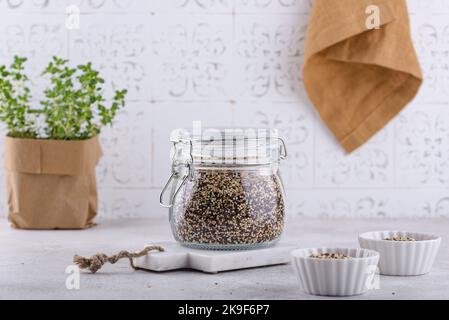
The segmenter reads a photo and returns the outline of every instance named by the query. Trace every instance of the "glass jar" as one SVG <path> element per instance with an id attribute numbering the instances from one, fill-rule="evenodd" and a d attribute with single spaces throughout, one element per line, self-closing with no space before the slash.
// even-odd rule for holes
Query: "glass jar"
<path id="1" fill-rule="evenodd" d="M 279 164 L 287 155 L 285 143 L 274 130 L 264 129 L 208 129 L 203 133 L 194 135 L 189 132 L 181 130 L 172 135 L 172 174 L 161 194 L 160 201 L 162 206 L 169 208 L 169 219 L 174 237 L 177 241 L 186 246 L 201 249 L 231 250 L 250 249 L 270 246 L 280 238 L 284 225 L 284 213 L 285 209 L 283 185 L 279 173 Z M 169 195 L 168 203 L 163 201 Z"/>

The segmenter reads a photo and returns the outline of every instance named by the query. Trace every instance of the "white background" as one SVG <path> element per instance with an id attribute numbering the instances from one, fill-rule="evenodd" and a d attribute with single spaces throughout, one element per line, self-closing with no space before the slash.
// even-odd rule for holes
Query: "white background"
<path id="1" fill-rule="evenodd" d="M 130 92 L 126 111 L 120 115 L 114 128 L 103 133 L 102 139 L 105 155 L 98 170 L 101 199 L 101 218 L 144 217 L 167 214 L 158 205 L 158 194 L 170 171 L 169 135 L 173 128 L 190 126 L 193 120 L 202 120 L 206 126 L 276 126 L 288 142 L 290 156 L 282 171 L 288 198 L 288 212 L 291 217 L 397 217 L 401 216 L 420 217 L 449 216 L 449 11 L 449 0 L 409 0 L 414 40 L 426 78 L 418 98 L 392 123 L 365 146 L 350 156 L 346 156 L 320 121 L 306 97 L 301 80 L 301 72 L 306 28 L 312 0 L 149 0 L 0 0 L 0 61 L 9 63 L 14 54 L 26 56 L 31 60 L 29 65 L 36 90 L 40 85 L 39 72 L 52 55 L 67 57 L 75 63 L 93 61 L 107 79 L 108 89 L 126 87 Z M 68 4 L 78 5 L 81 11 L 81 30 L 73 31 L 67 30 L 65 10 Z M 6 195 L 1 188 L 1 213 L 5 216 Z"/>

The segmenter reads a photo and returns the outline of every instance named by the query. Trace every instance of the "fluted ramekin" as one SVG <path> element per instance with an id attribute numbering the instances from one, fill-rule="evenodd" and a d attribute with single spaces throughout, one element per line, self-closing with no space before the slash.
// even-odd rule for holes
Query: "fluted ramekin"
<path id="1" fill-rule="evenodd" d="M 292 252 L 292 265 L 299 279 L 299 285 L 302 290 L 308 294 L 326 296 L 350 296 L 363 294 L 369 290 L 374 279 L 379 259 L 379 254 L 375 251 L 363 249 L 337 248 L 311 248 L 307 249 L 299 249 Z M 313 255 L 318 255 L 323 253 L 340 253 L 351 257 L 351 259 L 319 259 L 310 257 Z"/>
<path id="2" fill-rule="evenodd" d="M 422 275 L 430 272 L 436 258 L 441 242 L 441 238 L 433 234 L 402 231 L 380 231 L 376 232 L 370 232 L 359 235 L 359 242 L 361 247 L 367 249 L 374 250 L 380 253 L 380 258 L 379 267 L 381 275 L 400 276 L 413 276 Z M 411 237 L 417 241 L 396 241 L 384 240 L 389 237 Z"/>

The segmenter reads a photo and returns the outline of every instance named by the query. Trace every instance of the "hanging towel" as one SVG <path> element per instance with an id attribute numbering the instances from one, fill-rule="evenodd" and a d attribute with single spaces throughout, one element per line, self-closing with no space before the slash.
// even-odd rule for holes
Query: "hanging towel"
<path id="1" fill-rule="evenodd" d="M 350 153 L 363 144 L 382 128 L 406 106 L 416 95 L 422 83 L 422 74 L 410 34 L 409 19 L 406 0 L 314 0 L 308 30 L 305 53 L 305 61 L 303 73 L 305 87 L 310 99 L 327 125 L 345 150 Z M 380 25 L 378 29 L 372 29 L 372 24 L 375 20 L 377 11 L 372 9 L 378 8 Z"/>

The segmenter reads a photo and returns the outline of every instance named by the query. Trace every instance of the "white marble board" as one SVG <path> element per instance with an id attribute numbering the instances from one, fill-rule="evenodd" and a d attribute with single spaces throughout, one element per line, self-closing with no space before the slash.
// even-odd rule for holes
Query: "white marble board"
<path id="1" fill-rule="evenodd" d="M 166 250 L 163 252 L 153 252 L 144 257 L 133 260 L 137 268 L 159 272 L 183 269 L 191 269 L 201 271 L 207 273 L 215 273 L 234 270 L 285 264 L 290 262 L 290 252 L 299 247 L 292 244 L 286 243 L 280 243 L 273 247 L 260 249 L 239 251 L 218 251 L 200 250 L 184 247 L 174 242 L 155 243 L 161 246 Z"/>

